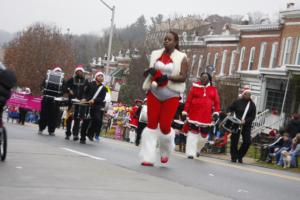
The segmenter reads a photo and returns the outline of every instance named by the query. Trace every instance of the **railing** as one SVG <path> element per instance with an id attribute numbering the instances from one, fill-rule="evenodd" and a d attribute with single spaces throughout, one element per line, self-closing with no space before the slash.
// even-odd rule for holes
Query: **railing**
<path id="1" fill-rule="evenodd" d="M 251 136 L 254 137 L 259 133 L 265 131 L 270 131 L 271 129 L 275 129 L 279 130 L 283 123 L 285 118 L 281 114 L 280 116 L 276 115 L 274 115 L 267 109 L 261 113 L 257 115 L 256 114 L 256 118 L 253 122 L 251 130 Z"/>
<path id="2" fill-rule="evenodd" d="M 256 117 L 252 124 L 251 133 L 252 137 L 253 137 L 259 133 L 265 126 L 267 117 L 270 116 L 270 112 L 269 109 L 266 109 L 266 110 L 256 115 Z"/>

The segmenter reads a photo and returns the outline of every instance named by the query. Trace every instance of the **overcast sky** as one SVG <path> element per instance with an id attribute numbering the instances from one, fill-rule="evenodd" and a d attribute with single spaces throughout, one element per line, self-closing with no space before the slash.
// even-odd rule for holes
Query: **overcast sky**
<path id="1" fill-rule="evenodd" d="M 14 32 L 19 31 L 36 22 L 43 22 L 57 25 L 65 33 L 69 27 L 71 33 L 78 34 L 100 31 L 104 28 L 110 27 L 111 11 L 107 8 L 98 0 L 0 0 L 0 29 L 10 32 Z M 132 23 L 141 15 L 143 14 L 150 24 L 150 17 L 155 16 L 160 13 L 167 17 L 172 16 L 176 13 L 180 15 L 195 14 L 217 14 L 221 15 L 242 14 L 249 12 L 260 11 L 269 14 L 271 17 L 280 10 L 284 10 L 287 0 L 104 0 L 110 5 L 116 5 L 116 12 L 115 23 L 117 27 L 123 27 Z M 296 0 L 296 5 L 300 6 L 300 0 Z"/>

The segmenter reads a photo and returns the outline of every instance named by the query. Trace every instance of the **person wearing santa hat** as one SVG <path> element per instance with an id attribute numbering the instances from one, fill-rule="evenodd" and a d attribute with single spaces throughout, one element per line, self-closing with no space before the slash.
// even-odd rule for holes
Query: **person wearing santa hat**
<path id="1" fill-rule="evenodd" d="M 83 103 L 88 103 L 90 106 L 90 119 L 84 119 L 82 125 L 81 129 L 80 142 L 81 144 L 85 144 L 86 139 L 86 135 L 92 142 L 94 137 L 99 138 L 100 133 L 102 125 L 103 109 L 105 106 L 105 97 L 107 92 L 107 88 L 103 85 L 104 78 L 104 74 L 100 71 L 95 74 L 95 80 L 89 83 L 83 95 L 83 99 L 80 101 Z"/>
<path id="2" fill-rule="evenodd" d="M 198 142 L 201 141 L 203 146 L 199 148 L 201 150 L 207 140 L 208 134 L 208 130 L 204 131 L 206 129 L 201 130 L 197 124 L 207 124 L 208 128 L 212 123 L 212 118 L 213 114 L 217 116 L 220 111 L 220 102 L 218 92 L 216 87 L 212 85 L 212 78 L 209 73 L 203 72 L 200 76 L 200 81 L 193 84 L 189 92 L 185 105 L 184 109 L 182 113 L 184 115 L 188 118 L 189 130 L 187 136 L 186 150 L 186 154 L 189 159 L 193 159 L 197 154 L 198 147 L 197 146 Z"/>
<path id="3" fill-rule="evenodd" d="M 138 125 L 136 131 L 135 145 L 138 146 L 139 146 L 141 138 L 142 132 L 147 125 L 147 98 L 145 98 L 143 102 L 144 103 L 140 105 L 136 113 L 136 115 L 138 118 Z"/>
<path id="4" fill-rule="evenodd" d="M 143 89 L 147 91 L 147 114 L 148 120 L 147 127 L 143 130 L 142 134 L 140 156 L 142 166 L 153 166 L 156 159 L 156 147 L 158 143 L 160 154 L 160 160 L 163 164 L 167 163 L 171 154 L 175 147 L 174 139 L 175 137 L 175 133 L 173 129 L 171 129 L 171 125 L 179 103 L 180 95 L 185 89 L 185 82 L 187 77 L 188 65 L 186 54 L 179 51 L 179 38 L 177 33 L 171 31 L 166 34 L 163 42 L 164 48 L 156 50 L 151 53 L 149 69 L 144 74 L 146 78 L 143 84 Z"/>
<path id="5" fill-rule="evenodd" d="M 83 97 L 84 90 L 85 90 L 88 84 L 88 80 L 85 78 L 83 65 L 77 65 L 74 71 L 74 75 L 68 80 L 67 80 L 66 84 L 69 100 L 69 104 L 68 111 L 70 112 L 72 107 L 72 103 L 71 100 L 74 99 L 81 100 Z M 74 135 L 73 136 L 73 140 L 76 141 L 80 138 L 78 137 L 79 133 L 80 119 L 79 107 L 75 105 L 73 112 L 73 117 L 72 115 L 67 118 L 66 123 L 66 135 L 65 139 L 69 141 L 71 134 Z M 72 133 L 71 132 L 71 130 L 72 122 L 74 120 L 72 131 Z"/>
<path id="6" fill-rule="evenodd" d="M 256 107 L 254 103 L 251 98 L 251 91 L 250 86 L 246 85 L 243 89 L 241 94 L 239 98 L 232 103 L 228 108 L 227 114 L 230 115 L 235 114 L 236 117 L 240 120 L 241 120 L 241 126 L 239 131 L 231 134 L 231 144 L 230 148 L 231 160 L 232 162 L 236 162 L 243 163 L 243 158 L 247 152 L 251 143 L 251 129 L 252 123 L 254 120 L 256 116 Z M 241 135 L 242 135 L 242 139 L 243 141 L 239 149 L 238 148 L 238 144 L 240 136 Z"/>
<path id="7" fill-rule="evenodd" d="M 55 133 L 54 133 L 58 123 L 60 111 L 58 106 L 55 102 L 55 97 L 61 97 L 65 91 L 65 82 L 63 81 L 61 89 L 61 91 L 57 91 L 53 92 L 50 90 L 46 89 L 46 80 L 45 78 L 42 84 L 43 92 L 43 96 L 41 104 L 41 109 L 40 113 L 39 126 L 38 134 L 42 134 L 43 130 L 48 126 L 48 132 L 50 136 L 55 136 Z M 61 68 L 57 66 L 52 70 L 54 72 L 63 74 L 63 72 Z"/>

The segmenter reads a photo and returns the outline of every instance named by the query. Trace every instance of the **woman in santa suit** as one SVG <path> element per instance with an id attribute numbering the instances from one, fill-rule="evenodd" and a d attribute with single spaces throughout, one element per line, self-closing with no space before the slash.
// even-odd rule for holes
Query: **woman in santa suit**
<path id="1" fill-rule="evenodd" d="M 143 83 L 143 89 L 147 91 L 148 123 L 146 128 L 142 131 L 141 149 L 140 153 L 141 163 L 144 166 L 153 166 L 156 158 L 156 146 L 159 144 L 161 163 L 167 163 L 170 155 L 175 146 L 174 141 L 175 135 L 174 130 L 171 129 L 171 124 L 178 106 L 180 97 L 180 93 L 183 93 L 185 89 L 185 82 L 187 75 L 188 67 L 186 55 L 179 51 L 179 36 L 174 32 L 170 31 L 164 38 L 164 48 L 152 52 L 150 60 L 150 66 L 144 75 L 148 76 Z"/>
<path id="2" fill-rule="evenodd" d="M 205 126 L 206 125 L 208 126 L 212 124 L 212 115 L 220 113 L 220 104 L 218 92 L 216 87 L 212 85 L 212 76 L 208 73 L 201 73 L 200 78 L 200 82 L 193 83 L 188 95 L 183 113 L 182 114 L 188 116 L 188 121 L 191 126 L 188 132 L 186 148 L 186 153 L 187 157 L 191 159 L 195 157 L 197 153 L 197 147 L 199 140 L 205 141 L 209 133 L 202 131 L 197 128 L 197 125 L 201 124 Z"/>

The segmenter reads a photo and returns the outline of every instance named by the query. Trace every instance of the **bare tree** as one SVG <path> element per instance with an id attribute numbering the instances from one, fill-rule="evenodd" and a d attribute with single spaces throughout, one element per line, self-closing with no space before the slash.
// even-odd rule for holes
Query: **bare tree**
<path id="1" fill-rule="evenodd" d="M 67 38 L 63 36 L 57 27 L 37 23 L 29 27 L 24 31 L 18 34 L 17 38 L 16 38 L 9 43 L 4 56 L 4 62 L 9 68 L 13 69 L 16 73 L 19 85 L 23 87 L 30 87 L 33 93 L 38 94 L 40 91 L 40 85 L 46 74 L 47 70 L 52 68 L 57 65 L 63 68 L 66 74 L 71 74 L 72 69 L 75 64 L 75 60 L 72 51 L 70 43 Z"/>

